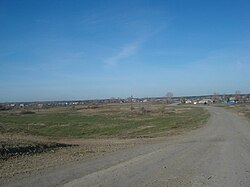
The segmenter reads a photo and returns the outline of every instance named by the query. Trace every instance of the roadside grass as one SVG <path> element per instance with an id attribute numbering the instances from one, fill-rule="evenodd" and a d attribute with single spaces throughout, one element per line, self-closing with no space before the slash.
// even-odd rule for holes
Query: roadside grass
<path id="1" fill-rule="evenodd" d="M 172 107 L 162 104 L 137 103 L 132 105 L 134 108 L 131 112 L 130 104 L 115 104 L 101 105 L 92 107 L 78 106 L 74 108 L 70 107 L 58 108 L 36 111 L 25 113 L 19 111 L 13 112 L 0 112 L 0 133 L 24 133 L 36 135 L 59 137 L 72 137 L 95 138 L 109 138 L 113 137 L 124 138 L 147 137 L 163 136 L 170 133 L 177 133 L 181 131 L 197 128 L 206 122 L 209 116 L 208 112 L 202 108 L 196 107 L 178 106 Z"/>
<path id="2" fill-rule="evenodd" d="M 249 121 L 250 119 L 250 104 L 238 104 L 234 105 L 229 105 L 224 107 L 226 108 L 238 114 L 238 115 L 246 117 Z"/>

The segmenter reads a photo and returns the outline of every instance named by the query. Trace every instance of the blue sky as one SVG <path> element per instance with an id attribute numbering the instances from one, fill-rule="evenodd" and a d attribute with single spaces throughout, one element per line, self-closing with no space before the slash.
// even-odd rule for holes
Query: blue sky
<path id="1" fill-rule="evenodd" d="M 163 96 L 170 91 L 176 96 L 213 94 L 214 92 L 225 93 L 234 93 L 237 89 L 244 93 L 250 93 L 250 0 L 231 0 L 187 1 L 183 0 L 147 1 L 128 1 L 42 0 L 0 0 L 0 102 L 15 101 L 28 101 L 88 99 L 118 97 L 125 98 L 131 95 L 136 97 Z"/>

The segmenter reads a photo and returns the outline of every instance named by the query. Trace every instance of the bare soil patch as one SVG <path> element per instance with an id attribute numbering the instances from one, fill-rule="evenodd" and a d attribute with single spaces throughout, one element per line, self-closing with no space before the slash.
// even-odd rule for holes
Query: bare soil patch
<path id="1" fill-rule="evenodd" d="M 9 158 L 17 156 L 29 155 L 51 151 L 52 152 L 58 149 L 67 147 L 78 146 L 76 145 L 69 144 L 55 143 L 40 143 L 34 142 L 30 143 L 26 142 L 2 141 L 0 141 L 0 159 L 5 160 L 9 159 Z"/>
<path id="2" fill-rule="evenodd" d="M 122 149 L 130 148 L 139 144 L 147 143 L 153 140 L 140 138 L 134 139 L 93 139 L 71 138 L 50 138 L 39 136 L 34 136 L 30 135 L 26 136 L 22 135 L 13 135 L 1 134 L 0 139 L 0 147 L 1 152 L 0 165 L 0 184 L 3 184 L 9 181 L 23 178 L 35 173 L 38 173 L 46 169 L 72 163 L 78 161 L 84 161 L 97 156 L 101 156 L 107 153 L 116 151 Z"/>

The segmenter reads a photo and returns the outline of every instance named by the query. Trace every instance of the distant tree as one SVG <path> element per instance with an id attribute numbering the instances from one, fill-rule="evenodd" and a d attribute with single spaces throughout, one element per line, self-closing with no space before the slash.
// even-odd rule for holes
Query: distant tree
<path id="1" fill-rule="evenodd" d="M 241 101 L 241 92 L 237 90 L 235 93 L 235 100 L 237 101 Z"/>
<path id="2" fill-rule="evenodd" d="M 186 99 L 185 98 L 181 98 L 181 102 L 183 105 L 186 101 Z"/>
<path id="3" fill-rule="evenodd" d="M 228 100 L 226 100 L 227 98 L 226 93 L 224 93 L 222 97 L 222 98 L 224 102 Z"/>
<path id="4" fill-rule="evenodd" d="M 4 110 L 5 107 L 4 106 L 0 104 L 0 110 Z"/>
<path id="5" fill-rule="evenodd" d="M 212 99 L 214 103 L 218 103 L 220 98 L 219 97 L 219 93 L 215 92 L 214 93 Z"/>
<path id="6" fill-rule="evenodd" d="M 167 98 L 167 102 L 170 103 L 172 102 L 173 93 L 171 92 L 167 92 L 166 96 Z"/>

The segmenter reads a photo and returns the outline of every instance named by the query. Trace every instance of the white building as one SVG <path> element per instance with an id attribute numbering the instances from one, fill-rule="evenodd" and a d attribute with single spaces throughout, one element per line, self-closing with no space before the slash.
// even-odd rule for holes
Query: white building
<path id="1" fill-rule="evenodd" d="M 200 104 L 210 104 L 214 102 L 210 99 L 203 99 L 198 102 Z"/>

